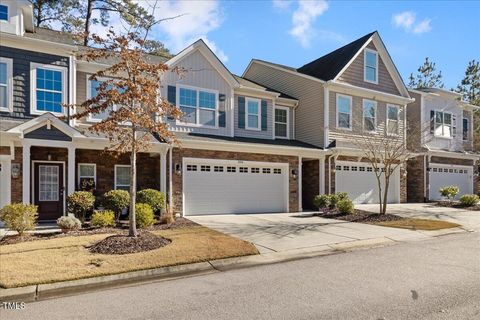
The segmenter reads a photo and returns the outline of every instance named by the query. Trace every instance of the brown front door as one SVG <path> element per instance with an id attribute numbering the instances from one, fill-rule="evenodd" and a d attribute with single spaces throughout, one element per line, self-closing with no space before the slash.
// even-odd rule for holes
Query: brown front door
<path id="1" fill-rule="evenodd" d="M 63 178 L 63 164 L 59 163 L 41 163 L 39 162 L 34 165 L 34 201 L 38 208 L 38 220 L 55 220 L 63 214 L 63 193 L 64 189 Z"/>

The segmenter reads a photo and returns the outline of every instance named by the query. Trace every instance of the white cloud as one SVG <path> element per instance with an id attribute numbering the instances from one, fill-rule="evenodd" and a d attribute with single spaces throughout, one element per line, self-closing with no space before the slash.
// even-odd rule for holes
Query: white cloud
<path id="1" fill-rule="evenodd" d="M 272 0 L 272 3 L 273 5 L 276 9 L 285 10 L 289 8 L 293 1 L 291 0 Z"/>
<path id="2" fill-rule="evenodd" d="M 299 0 L 298 3 L 298 7 L 293 13 L 292 17 L 292 21 L 293 25 L 289 32 L 294 38 L 298 40 L 303 47 L 308 47 L 312 38 L 315 34 L 315 30 L 312 25 L 315 21 L 317 17 L 321 15 L 327 10 L 329 6 L 326 0 Z"/>
<path id="3" fill-rule="evenodd" d="M 416 23 L 416 13 L 411 11 L 407 11 L 393 15 L 392 22 L 395 27 L 404 29 L 405 32 L 411 32 L 415 34 L 420 34 L 428 32 L 432 30 L 431 23 L 431 18 L 425 18 L 420 22 Z"/>

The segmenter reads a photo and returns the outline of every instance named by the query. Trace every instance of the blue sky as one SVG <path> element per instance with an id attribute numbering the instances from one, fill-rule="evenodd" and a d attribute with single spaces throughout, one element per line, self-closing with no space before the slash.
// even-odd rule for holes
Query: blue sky
<path id="1" fill-rule="evenodd" d="M 480 60 L 480 1 L 474 1 L 274 1 L 210 1 L 162 1 L 156 13 L 157 17 L 165 17 L 186 14 L 182 17 L 160 24 L 155 31 L 155 38 L 164 41 L 174 54 L 190 43 L 200 38 L 204 39 L 232 72 L 241 75 L 251 58 L 257 58 L 291 66 L 298 67 L 372 31 L 378 30 L 404 80 L 422 64 L 426 56 L 436 63 L 438 69 L 442 71 L 446 88 L 455 87 L 462 78 L 468 62 L 473 59 Z"/>

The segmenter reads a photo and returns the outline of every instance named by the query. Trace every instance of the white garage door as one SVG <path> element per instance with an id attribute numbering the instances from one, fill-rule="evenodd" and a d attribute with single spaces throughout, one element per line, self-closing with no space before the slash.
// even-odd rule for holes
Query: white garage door
<path id="1" fill-rule="evenodd" d="M 271 163 L 207 159 L 184 158 L 183 169 L 184 215 L 247 213 L 288 212 L 288 163 Z"/>
<path id="2" fill-rule="evenodd" d="M 473 168 L 468 166 L 443 165 L 435 164 L 430 164 L 429 179 L 430 186 L 429 191 L 429 200 L 441 200 L 441 196 L 438 189 L 448 185 L 454 185 L 459 187 L 460 191 L 457 198 L 464 194 L 469 194 L 473 193 Z"/>
<path id="3" fill-rule="evenodd" d="M 335 180 L 337 192 L 347 192 L 354 203 L 379 203 L 378 186 L 375 174 L 371 165 L 363 162 L 349 162 L 337 161 L 336 166 L 336 173 Z M 400 180 L 399 171 L 398 169 L 391 177 L 388 194 L 388 203 L 400 203 Z M 382 178 L 382 191 L 384 190 L 383 175 Z"/>

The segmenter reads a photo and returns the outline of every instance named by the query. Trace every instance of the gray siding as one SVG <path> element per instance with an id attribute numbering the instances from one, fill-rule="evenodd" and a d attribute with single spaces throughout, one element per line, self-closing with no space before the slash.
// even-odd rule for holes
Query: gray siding
<path id="1" fill-rule="evenodd" d="M 238 97 L 240 96 L 235 94 L 234 97 L 234 123 L 235 127 L 234 131 L 234 135 L 240 137 L 255 138 L 272 139 L 273 131 L 272 133 L 273 127 L 272 129 L 273 117 L 273 105 L 272 100 L 264 99 L 259 99 L 267 101 L 267 131 L 258 131 L 254 130 L 242 129 L 238 127 Z M 248 95 L 243 97 L 248 98 Z M 258 119 L 261 121 L 261 118 Z"/>
<path id="2" fill-rule="evenodd" d="M 72 141 L 72 138 L 53 126 L 52 125 L 50 129 L 47 129 L 47 126 L 44 126 L 25 134 L 25 138 L 38 139 L 50 140 L 65 141 Z"/>
<path id="3" fill-rule="evenodd" d="M 48 64 L 60 66 L 68 68 L 69 64 L 68 58 L 66 57 L 59 56 L 36 52 L 29 51 L 3 46 L 0 46 L 0 57 L 3 57 L 13 59 L 13 112 L 0 112 L 0 119 L 5 118 L 30 119 L 36 116 L 30 114 L 30 64 L 31 62 L 43 64 Z M 69 79 L 67 70 L 65 82 Z M 68 84 L 66 94 L 68 97 Z"/>
<path id="4" fill-rule="evenodd" d="M 410 126 L 410 124 L 420 124 L 422 120 L 421 119 L 421 95 L 410 91 L 409 93 L 411 97 L 415 99 L 414 103 L 409 104 L 407 108 L 407 122 Z M 421 140 L 422 132 L 416 132 L 414 133 L 407 131 L 407 147 L 411 150 L 415 151 L 419 151 L 421 146 Z"/>
<path id="5" fill-rule="evenodd" d="M 84 72 L 78 71 L 77 70 L 76 87 L 76 103 L 79 104 L 83 103 L 87 98 L 87 76 L 89 76 L 90 75 Z M 78 123 L 87 123 L 86 118 L 82 118 L 77 120 Z M 77 112 L 83 111 L 83 108 L 77 107 Z"/>
<path id="6" fill-rule="evenodd" d="M 323 86 L 319 82 L 312 80 L 264 65 L 254 62 L 246 73 L 245 77 L 256 82 L 294 97 L 299 100 L 299 105 L 296 111 L 295 127 L 296 129 L 296 139 L 319 147 L 323 147 L 324 128 L 323 105 Z"/>

